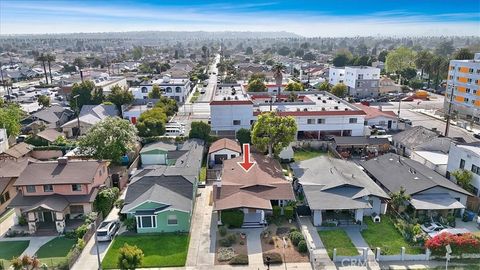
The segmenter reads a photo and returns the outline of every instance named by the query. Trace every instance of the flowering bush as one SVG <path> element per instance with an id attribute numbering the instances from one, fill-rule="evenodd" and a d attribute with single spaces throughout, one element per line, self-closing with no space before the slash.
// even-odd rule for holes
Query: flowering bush
<path id="1" fill-rule="evenodd" d="M 452 249 L 452 253 L 455 255 L 458 255 L 470 253 L 480 253 L 480 239 L 474 235 L 469 233 L 460 235 L 456 235 L 448 233 L 441 233 L 430 239 L 426 242 L 425 246 L 431 250 L 432 254 L 437 255 L 444 255 L 446 251 L 445 248 L 449 243 Z"/>

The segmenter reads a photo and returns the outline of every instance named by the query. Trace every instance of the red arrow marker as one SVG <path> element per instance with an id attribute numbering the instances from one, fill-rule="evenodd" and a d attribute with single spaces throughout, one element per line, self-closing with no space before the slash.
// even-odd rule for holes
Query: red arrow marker
<path id="1" fill-rule="evenodd" d="M 250 146 L 248 143 L 244 144 L 243 145 L 243 161 L 237 163 L 247 172 L 257 163 L 255 162 L 251 162 L 250 159 Z"/>

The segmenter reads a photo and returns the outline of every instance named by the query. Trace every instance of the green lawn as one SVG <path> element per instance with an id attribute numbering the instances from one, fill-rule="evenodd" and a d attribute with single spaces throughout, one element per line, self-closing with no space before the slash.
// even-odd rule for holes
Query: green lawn
<path id="1" fill-rule="evenodd" d="M 190 100 L 190 103 L 195 103 L 199 97 L 200 93 L 198 90 L 196 91 L 195 91 Z"/>
<path id="2" fill-rule="evenodd" d="M 376 247 L 380 247 L 383 253 L 387 255 L 391 255 L 400 254 L 401 247 L 406 247 L 406 254 L 421 254 L 423 249 L 412 247 L 403 237 L 394 226 L 392 220 L 387 216 L 383 216 L 381 222 L 382 223 L 375 223 L 369 218 L 364 219 L 366 224 L 369 227 L 361 232 L 364 239 L 368 244 L 373 251 Z"/>
<path id="3" fill-rule="evenodd" d="M 0 242 L 0 259 L 10 260 L 14 257 L 16 257 L 20 256 L 23 252 L 29 245 L 29 241 L 28 240 L 26 241 L 10 241 Z"/>
<path id="4" fill-rule="evenodd" d="M 337 255 L 342 256 L 355 256 L 360 254 L 345 231 L 341 229 L 333 229 L 335 230 L 318 231 L 320 237 L 327 250 L 329 257 L 333 259 L 333 249 L 336 248 L 337 250 Z"/>
<path id="5" fill-rule="evenodd" d="M 71 249 L 76 243 L 76 239 L 72 239 L 64 237 L 56 237 L 42 246 L 36 253 L 41 262 L 46 264 L 50 266 L 58 264 L 66 260 L 67 255 Z"/>
<path id="6" fill-rule="evenodd" d="M 117 268 L 118 252 L 121 247 L 126 243 L 130 245 L 134 245 L 143 250 L 144 256 L 141 267 L 163 267 L 184 266 L 186 261 L 188 249 L 189 238 L 187 234 L 138 234 L 131 236 L 117 236 L 114 240 L 109 249 L 102 262 L 102 267 L 105 269 L 110 269 Z"/>
<path id="7" fill-rule="evenodd" d="M 312 149 L 298 149 L 294 151 L 294 160 L 297 162 L 313 158 L 319 156 L 325 155 L 328 153 L 323 151 Z"/>
<path id="8" fill-rule="evenodd" d="M 206 181 L 207 171 L 207 158 L 205 154 L 202 159 L 202 164 L 200 172 L 199 179 L 200 182 L 204 182 Z"/>

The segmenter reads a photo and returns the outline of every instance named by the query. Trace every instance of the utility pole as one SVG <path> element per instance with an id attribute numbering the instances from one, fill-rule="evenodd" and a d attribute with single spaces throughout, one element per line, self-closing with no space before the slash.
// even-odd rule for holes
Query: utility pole
<path id="1" fill-rule="evenodd" d="M 456 72 L 457 70 L 455 66 L 454 69 L 454 74 L 453 74 L 451 90 L 447 113 L 446 118 L 446 123 L 444 135 L 446 137 L 448 137 L 449 130 L 450 124 L 451 112 L 452 108 L 453 96 L 455 88 Z M 447 91 L 448 89 L 448 80 L 447 82 Z"/>
<path id="2" fill-rule="evenodd" d="M 80 108 L 78 108 L 78 99 L 79 95 L 75 95 L 73 98 L 75 99 L 76 108 L 77 112 L 77 130 L 78 128 L 76 136 L 78 138 L 80 135 L 80 123 L 79 118 Z"/>

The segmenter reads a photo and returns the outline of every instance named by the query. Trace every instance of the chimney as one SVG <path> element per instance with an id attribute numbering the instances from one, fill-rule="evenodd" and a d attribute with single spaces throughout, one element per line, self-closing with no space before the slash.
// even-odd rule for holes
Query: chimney
<path id="1" fill-rule="evenodd" d="M 66 157 L 61 157 L 57 158 L 57 161 L 59 165 L 66 165 L 68 162 L 68 158 Z"/>

